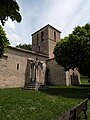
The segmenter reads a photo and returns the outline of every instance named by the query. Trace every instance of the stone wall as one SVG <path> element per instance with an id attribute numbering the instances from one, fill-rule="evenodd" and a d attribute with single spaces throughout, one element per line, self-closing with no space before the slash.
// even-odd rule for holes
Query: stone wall
<path id="1" fill-rule="evenodd" d="M 54 48 L 56 44 L 57 43 L 51 40 L 49 42 L 49 56 L 50 60 L 52 58 L 54 58 L 54 53 L 53 55 Z"/>
<path id="2" fill-rule="evenodd" d="M 46 77 L 46 81 L 48 84 L 57 85 L 67 85 L 65 86 L 72 85 L 80 85 L 81 84 L 80 79 L 80 75 L 77 69 L 75 68 L 74 70 L 70 69 L 70 70 L 65 72 L 63 67 L 59 65 L 56 63 L 54 58 L 53 58 L 51 59 L 50 59 L 46 61 L 48 70 L 47 72 L 48 72 Z"/>
<path id="3" fill-rule="evenodd" d="M 45 27 L 41 29 L 33 34 L 32 35 L 32 50 L 36 52 L 39 52 L 48 56 L 49 56 L 49 53 L 48 44 L 49 46 L 48 41 L 48 27 Z M 42 36 L 41 33 L 43 32 L 43 37 L 40 36 Z M 43 41 L 42 39 L 43 38 Z"/>
<path id="4" fill-rule="evenodd" d="M 27 68 L 27 62 L 28 58 L 31 58 L 36 59 L 36 57 L 35 53 L 26 51 L 19 49 L 11 47 L 7 49 L 6 56 L 5 56 L 1 59 L 0 60 L 0 88 L 13 87 L 20 87 L 24 86 L 25 82 L 25 79 L 27 79 L 27 72 L 26 74 L 27 70 L 26 72 Z M 45 60 L 48 58 L 40 55 L 38 58 L 40 60 Z"/>
<path id="5" fill-rule="evenodd" d="M 45 75 L 49 75 L 45 78 L 47 78 L 46 82 L 49 84 L 54 85 L 66 85 L 66 73 L 63 68 L 64 67 L 62 67 L 55 62 L 55 59 L 51 59 L 47 60 L 46 64 L 47 62 L 47 69 L 48 67 L 47 72 L 49 72 Z"/>
<path id="6" fill-rule="evenodd" d="M 49 25 L 48 25 L 44 27 L 39 30 L 33 34 L 32 35 L 32 50 L 36 52 L 39 52 L 48 56 L 50 57 L 48 58 L 53 58 L 54 57 L 53 52 L 54 48 L 56 44 L 60 39 L 60 34 L 61 32 L 53 27 Z M 42 31 L 43 33 L 43 40 L 41 39 L 42 37 Z"/>
<path id="7" fill-rule="evenodd" d="M 70 70 L 66 72 L 66 81 L 67 85 L 80 85 L 81 83 L 80 78 L 80 74 L 76 68 L 73 69 L 75 70 L 69 69 Z"/>
<path id="8" fill-rule="evenodd" d="M 48 45 L 49 49 L 49 58 L 54 58 L 54 53 L 53 55 L 54 48 L 57 42 L 60 41 L 60 34 L 61 32 L 54 28 L 50 26 L 48 28 L 48 38 L 49 44 L 48 42 L 49 46 Z M 54 35 L 55 32 L 55 37 Z"/>

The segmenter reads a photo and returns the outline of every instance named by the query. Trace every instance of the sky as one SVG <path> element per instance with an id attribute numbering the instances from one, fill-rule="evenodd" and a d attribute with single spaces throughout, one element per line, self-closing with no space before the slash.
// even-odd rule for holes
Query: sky
<path id="1" fill-rule="evenodd" d="M 79 25 L 81 26 L 87 24 L 85 23 L 90 23 L 90 0 L 16 0 L 19 5 L 20 9 L 20 12 L 22 16 L 22 21 L 19 23 L 15 22 L 17 21 L 12 22 L 9 18 L 4 27 L 5 32 L 6 31 L 8 39 L 9 39 L 10 43 L 11 46 L 15 46 L 21 43 L 22 44 L 32 44 L 32 39 L 31 34 L 35 32 L 46 25 L 49 24 L 56 28 L 62 32 L 61 34 L 61 38 L 63 38 L 72 32 L 75 27 Z"/>

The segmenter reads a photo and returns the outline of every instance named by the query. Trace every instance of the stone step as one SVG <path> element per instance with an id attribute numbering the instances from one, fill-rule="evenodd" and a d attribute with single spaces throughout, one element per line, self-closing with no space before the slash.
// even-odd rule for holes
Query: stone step
<path id="1" fill-rule="evenodd" d="M 31 84 L 24 86 L 23 90 L 24 89 L 27 90 L 34 89 L 38 89 L 36 90 L 43 89 L 47 89 L 49 87 L 47 85 L 43 84 Z"/>

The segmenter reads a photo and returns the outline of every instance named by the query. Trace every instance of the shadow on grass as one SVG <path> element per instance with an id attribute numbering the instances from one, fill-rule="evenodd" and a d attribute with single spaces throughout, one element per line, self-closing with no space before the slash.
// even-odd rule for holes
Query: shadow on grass
<path id="1" fill-rule="evenodd" d="M 78 86 L 49 86 L 49 88 L 45 90 L 40 90 L 43 92 L 50 95 L 55 95 L 59 97 L 60 96 L 68 98 L 82 99 L 85 99 L 88 95 L 89 92 L 90 94 L 90 85 L 80 85 Z"/>

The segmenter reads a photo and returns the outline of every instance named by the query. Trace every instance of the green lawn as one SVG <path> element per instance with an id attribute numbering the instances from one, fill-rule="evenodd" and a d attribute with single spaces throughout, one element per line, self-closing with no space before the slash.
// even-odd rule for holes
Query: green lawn
<path id="1" fill-rule="evenodd" d="M 81 77 L 81 83 L 85 85 L 86 84 L 88 84 L 90 85 L 90 82 L 88 83 L 88 79 L 89 81 L 90 79 L 86 77 Z"/>
<path id="2" fill-rule="evenodd" d="M 19 88 L 9 89 L 0 89 L 0 120 L 55 120 L 60 116 L 71 108 L 80 103 L 87 95 L 90 91 L 90 86 L 88 85 L 82 85 L 80 86 L 68 86 L 70 87 L 63 86 L 59 87 L 61 86 L 54 87 L 54 86 L 49 87 L 49 89 L 40 91 L 28 90 L 23 90 Z M 88 103 L 88 116 L 90 119 L 90 100 Z M 83 112 L 81 116 L 83 117 Z"/>

